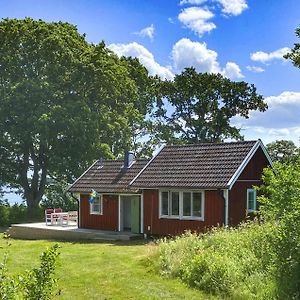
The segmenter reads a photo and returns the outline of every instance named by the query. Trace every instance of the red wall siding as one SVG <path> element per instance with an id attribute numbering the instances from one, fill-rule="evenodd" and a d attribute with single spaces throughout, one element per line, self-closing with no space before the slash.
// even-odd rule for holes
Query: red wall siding
<path id="1" fill-rule="evenodd" d="M 204 231 L 206 227 L 216 226 L 223 224 L 224 220 L 224 201 L 217 191 L 205 191 L 204 214 L 204 221 L 191 220 L 187 220 L 169 219 L 163 218 L 159 219 L 159 190 L 144 190 L 144 233 L 151 234 L 163 235 L 174 234 L 178 234 L 183 232 L 188 229 L 199 232 Z M 148 226 L 150 226 L 151 230 L 148 230 Z"/>
<path id="2" fill-rule="evenodd" d="M 261 184 L 261 180 L 262 170 L 269 165 L 268 161 L 263 152 L 260 147 L 259 148 L 243 171 L 234 185 L 232 189 L 229 193 L 229 225 L 236 226 L 248 216 L 246 211 L 247 207 L 247 189 Z"/>
<path id="3" fill-rule="evenodd" d="M 103 215 L 90 215 L 89 195 L 80 195 L 80 228 L 89 228 L 107 230 L 118 230 L 118 195 L 111 196 L 105 195 L 103 197 Z"/>

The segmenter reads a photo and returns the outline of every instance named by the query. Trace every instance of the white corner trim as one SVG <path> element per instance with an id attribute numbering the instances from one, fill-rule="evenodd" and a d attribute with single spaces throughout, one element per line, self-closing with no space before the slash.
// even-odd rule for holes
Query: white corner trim
<path id="1" fill-rule="evenodd" d="M 86 169 L 86 172 L 85 170 L 83 174 L 82 172 L 82 175 L 77 178 L 73 183 L 67 190 L 68 191 L 84 176 L 98 161 L 97 159 L 91 166 Z"/>
<path id="2" fill-rule="evenodd" d="M 230 179 L 227 184 L 228 189 L 231 190 L 232 187 L 247 165 L 258 149 L 260 146 L 263 151 L 268 161 L 273 169 L 274 169 L 274 167 L 271 159 L 268 153 L 261 140 L 259 139 L 252 148 L 247 155 L 236 171 Z"/>
<path id="3" fill-rule="evenodd" d="M 140 197 L 140 232 L 143 233 L 144 233 L 144 197 L 143 192 Z"/>
<path id="4" fill-rule="evenodd" d="M 144 171 L 151 163 L 160 153 L 163 150 L 165 146 L 164 144 L 158 151 L 149 161 L 142 169 L 132 180 L 129 184 L 130 187 L 134 182 Z"/>

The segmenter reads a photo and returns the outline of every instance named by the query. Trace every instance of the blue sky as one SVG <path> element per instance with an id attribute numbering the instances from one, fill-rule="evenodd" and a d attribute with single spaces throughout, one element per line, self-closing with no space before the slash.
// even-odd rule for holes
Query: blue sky
<path id="1" fill-rule="evenodd" d="M 265 144 L 278 139 L 292 139 L 299 147 L 300 127 L 300 69 L 295 68 L 290 62 L 282 59 L 282 55 L 296 42 L 295 29 L 300 26 L 300 0 L 172 0 L 61 0 L 0 0 L 0 18 L 23 18 L 27 16 L 48 21 L 64 21 L 76 24 L 80 33 L 86 33 L 88 41 L 95 43 L 104 40 L 109 47 L 119 55 L 128 55 L 137 56 L 148 69 L 151 74 L 157 74 L 163 78 L 171 79 L 176 73 L 180 73 L 184 67 L 193 66 L 200 72 L 220 72 L 233 80 L 243 80 L 256 85 L 258 92 L 264 96 L 270 108 L 264 113 L 253 112 L 247 121 L 236 116 L 231 122 L 240 126 L 246 139 L 254 139 L 261 138 Z"/>
<path id="2" fill-rule="evenodd" d="M 258 90 L 266 99 L 270 107 L 267 113 L 252 113 L 249 121 L 237 117 L 232 121 L 241 127 L 246 139 L 255 139 L 260 138 L 266 143 L 278 139 L 291 139 L 299 146 L 300 124 L 298 113 L 300 106 L 300 70 L 281 57 L 297 41 L 294 31 L 300 24 L 299 12 L 300 8 L 300 0 L 266 0 L 262 1 L 248 0 L 124 0 L 79 0 L 75 1 L 1 0 L 0 17 L 22 18 L 26 16 L 47 21 L 66 21 L 77 25 L 79 31 L 86 34 L 89 41 L 95 43 L 104 40 L 109 47 L 119 55 L 131 55 L 139 57 L 151 74 L 157 74 L 164 78 L 171 78 L 185 67 L 193 65 L 199 71 L 220 72 L 234 80 L 243 80 L 255 84 Z"/>

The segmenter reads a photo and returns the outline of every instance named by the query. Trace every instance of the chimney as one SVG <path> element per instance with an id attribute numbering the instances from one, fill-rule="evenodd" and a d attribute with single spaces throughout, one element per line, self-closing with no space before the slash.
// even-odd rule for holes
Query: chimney
<path id="1" fill-rule="evenodd" d="M 134 153 L 135 152 L 129 151 L 126 150 L 124 154 L 124 168 L 130 168 L 133 163 L 135 158 Z"/>

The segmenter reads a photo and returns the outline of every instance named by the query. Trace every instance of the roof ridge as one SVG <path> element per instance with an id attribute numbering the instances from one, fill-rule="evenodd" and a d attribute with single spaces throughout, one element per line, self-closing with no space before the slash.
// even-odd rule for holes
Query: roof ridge
<path id="1" fill-rule="evenodd" d="M 226 145 L 233 144 L 242 144 L 255 143 L 261 139 L 259 139 L 257 140 L 240 141 L 224 142 L 220 142 L 216 143 L 212 142 L 202 142 L 198 143 L 182 144 L 166 144 L 165 147 L 182 147 L 195 146 L 199 146 L 210 145 L 208 146 L 217 145 L 221 145 L 228 144 Z"/>

